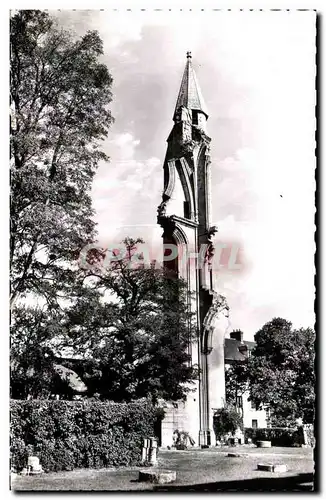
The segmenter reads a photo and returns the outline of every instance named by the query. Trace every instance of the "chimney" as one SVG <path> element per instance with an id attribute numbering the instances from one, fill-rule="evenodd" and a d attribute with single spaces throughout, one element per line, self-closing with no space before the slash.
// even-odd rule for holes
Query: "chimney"
<path id="1" fill-rule="evenodd" d="M 230 333 L 230 338 L 241 342 L 243 341 L 243 332 L 240 330 L 236 330 Z"/>

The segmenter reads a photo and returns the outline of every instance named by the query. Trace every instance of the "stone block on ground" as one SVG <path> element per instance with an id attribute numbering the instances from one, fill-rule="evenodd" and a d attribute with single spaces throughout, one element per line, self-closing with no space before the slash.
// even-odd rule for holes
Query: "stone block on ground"
<path id="1" fill-rule="evenodd" d="M 259 463 L 261 464 L 257 464 L 257 470 L 264 471 L 280 473 L 288 471 L 287 470 L 287 468 L 286 464 L 265 464 Z"/>
<path id="2" fill-rule="evenodd" d="M 160 469 L 145 469 L 139 471 L 139 482 L 143 482 L 147 481 L 156 484 L 167 484 L 172 482 L 176 480 L 176 471 Z"/>
<path id="3" fill-rule="evenodd" d="M 275 463 L 273 472 L 278 472 L 282 473 L 283 472 L 287 472 L 287 465 L 285 464 L 276 464 Z"/>
<path id="4" fill-rule="evenodd" d="M 245 453 L 229 453 L 228 452 L 227 457 L 246 457 L 249 455 Z"/>
<path id="5" fill-rule="evenodd" d="M 44 472 L 42 468 L 38 469 L 32 469 L 29 474 L 31 475 L 35 475 L 42 474 Z"/>
<path id="6" fill-rule="evenodd" d="M 258 448 L 270 448 L 271 446 L 271 441 L 257 441 L 256 445 L 257 445 Z"/>

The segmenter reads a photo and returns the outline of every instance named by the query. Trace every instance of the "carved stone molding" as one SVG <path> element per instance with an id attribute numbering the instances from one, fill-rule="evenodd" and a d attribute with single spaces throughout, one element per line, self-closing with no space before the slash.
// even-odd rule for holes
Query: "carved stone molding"
<path id="1" fill-rule="evenodd" d="M 178 171 L 179 171 L 180 180 L 182 185 L 185 198 L 189 204 L 191 219 L 194 219 L 195 212 L 195 208 L 193 188 L 191 184 L 189 169 L 190 168 L 186 160 L 182 157 L 177 164 L 179 167 Z"/>
<path id="2" fill-rule="evenodd" d="M 207 262 L 209 267 L 213 266 L 212 265 L 212 261 L 215 253 L 215 249 L 214 245 L 213 238 L 218 231 L 218 230 L 217 226 L 212 226 L 208 229 L 207 236 L 207 248 L 205 258 L 205 262 Z"/>
<path id="3" fill-rule="evenodd" d="M 194 140 L 190 139 L 180 145 L 180 150 L 182 155 L 188 155 L 192 153 L 196 145 L 196 143 Z"/>
<path id="4" fill-rule="evenodd" d="M 165 182 L 164 190 L 162 196 L 162 200 L 157 209 L 157 213 L 158 223 L 160 218 L 165 216 L 166 212 L 167 204 L 169 201 L 173 192 L 175 184 L 175 169 L 176 169 L 174 160 L 169 160 L 165 166 L 166 177 Z"/>
<path id="5" fill-rule="evenodd" d="M 204 354 L 208 354 L 212 351 L 213 347 L 213 334 L 219 320 L 223 318 L 229 318 L 229 307 L 226 300 L 225 296 L 221 295 L 214 291 L 209 292 L 212 298 L 210 306 L 205 316 L 203 323 L 202 351 Z"/>
<path id="6" fill-rule="evenodd" d="M 182 228 L 173 215 L 169 216 L 164 216 L 158 217 L 158 222 L 163 229 L 163 237 L 173 238 L 177 245 L 188 245 L 188 240 L 186 235 Z"/>
<path id="7" fill-rule="evenodd" d="M 170 198 L 173 192 L 175 184 L 175 160 L 171 160 L 167 162 L 167 182 L 164 190 L 163 197 L 164 195 L 169 198 Z"/>
<path id="8" fill-rule="evenodd" d="M 167 203 L 169 198 L 165 199 L 163 199 L 157 209 L 157 214 L 158 218 L 163 217 L 166 215 L 166 209 Z"/>

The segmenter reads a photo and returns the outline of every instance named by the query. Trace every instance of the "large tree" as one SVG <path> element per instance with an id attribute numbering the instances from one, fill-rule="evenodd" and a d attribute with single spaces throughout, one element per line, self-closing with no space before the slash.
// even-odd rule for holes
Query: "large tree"
<path id="1" fill-rule="evenodd" d="M 15 397 L 19 394 L 41 397 L 49 390 L 53 392 L 57 386 L 51 377 L 53 363 L 57 362 L 55 354 L 70 349 L 76 359 L 62 361 L 67 367 L 76 371 L 88 387 L 87 397 L 97 394 L 103 399 L 126 401 L 143 397 L 151 397 L 155 402 L 159 399 L 176 400 L 184 398 L 192 388 L 192 383 L 198 376 L 198 367 L 191 364 L 190 348 L 195 336 L 192 313 L 189 306 L 191 298 L 186 283 L 160 266 L 143 262 L 137 252 L 138 243 L 143 241 L 128 238 L 124 242 L 126 250 L 125 256 L 102 267 L 101 262 L 87 259 L 93 263 L 85 272 L 87 284 L 80 288 L 70 307 L 63 311 L 55 311 L 55 316 L 46 316 L 39 313 L 37 320 L 25 310 L 21 312 L 22 316 L 21 327 L 17 326 L 13 340 L 13 348 L 18 354 L 27 374 L 31 372 L 29 362 L 35 367 L 32 376 L 23 378 L 18 371 L 15 383 Z M 39 356 L 38 342 L 43 342 L 43 351 L 47 351 L 47 359 L 38 365 Z M 27 346 L 34 354 L 27 359 L 20 352 L 24 353 Z M 24 326 L 29 321 L 29 339 L 24 338 Z"/>
<path id="2" fill-rule="evenodd" d="M 102 274 L 93 269 L 86 271 L 76 266 L 81 249 L 96 238 L 90 194 L 91 184 L 99 162 L 107 159 L 101 147 L 101 140 L 105 138 L 112 119 L 108 106 L 111 100 L 111 77 L 106 66 L 101 63 L 102 43 L 96 32 L 88 32 L 80 39 L 58 28 L 47 13 L 39 11 L 20 11 L 11 18 L 11 239 L 10 243 L 11 272 L 13 391 L 17 397 L 42 397 L 52 390 L 53 367 L 63 348 L 68 347 L 83 357 L 82 370 L 91 393 L 98 392 L 105 398 L 126 400 L 152 394 L 154 398 L 178 399 L 187 393 L 190 383 L 196 376 L 196 368 L 190 365 L 189 347 L 193 334 L 185 284 L 180 280 L 167 276 L 163 269 L 140 267 L 131 270 L 127 259 L 117 262 Z M 127 239 L 126 244 L 131 253 L 135 243 Z M 101 253 L 88 252 L 95 260 Z"/>
<path id="3" fill-rule="evenodd" d="M 246 360 L 242 362 L 237 362 L 231 365 L 226 367 L 225 372 L 225 381 L 226 403 L 230 405 L 237 406 L 238 404 L 238 397 L 242 397 L 247 392 L 249 387 L 248 374 L 248 364 Z"/>
<path id="4" fill-rule="evenodd" d="M 276 318 L 265 324 L 255 335 L 256 345 L 248 362 L 248 374 L 250 387 L 251 399 L 259 406 L 266 404 L 270 406 L 272 423 L 277 425 L 294 422 L 296 418 L 302 418 L 304 422 L 312 422 L 314 415 L 314 408 L 315 394 L 314 390 L 315 378 L 314 364 L 315 352 L 314 346 L 315 334 L 311 328 L 293 329 L 291 323 L 281 318 Z"/>
<path id="5" fill-rule="evenodd" d="M 11 227 L 10 250 L 11 276 L 11 301 L 14 306 L 16 300 L 31 294 L 54 308 L 60 298 L 67 299 L 72 292 L 76 274 L 75 262 L 83 246 L 94 239 L 95 234 L 90 194 L 91 184 L 99 162 L 108 158 L 102 150 L 101 141 L 106 137 L 112 118 L 108 106 L 111 100 L 111 87 L 112 79 L 106 66 L 99 61 L 103 52 L 102 42 L 97 32 L 88 32 L 80 39 L 56 26 L 53 19 L 46 12 L 33 10 L 22 10 L 13 15 L 10 22 L 11 66 L 10 70 L 11 128 Z"/>
<path id="6" fill-rule="evenodd" d="M 82 248 L 96 237 L 90 194 L 91 184 L 99 162 L 108 158 L 102 149 L 102 140 L 106 137 L 112 118 L 108 107 L 112 98 L 111 90 L 112 78 L 106 66 L 101 63 L 102 43 L 97 32 L 88 32 L 79 40 L 73 33 L 60 29 L 48 13 L 34 10 L 22 10 L 13 15 L 10 22 L 10 34 L 11 170 L 10 255 L 11 277 L 11 302 L 12 378 L 21 389 L 20 395 L 26 394 L 26 380 L 30 381 L 27 393 L 37 393 L 47 385 L 46 368 L 52 366 L 49 345 L 58 336 L 65 309 L 82 293 L 84 275 L 78 267 L 78 257 Z"/>
<path id="7" fill-rule="evenodd" d="M 191 365 L 190 347 L 194 338 L 193 315 L 189 309 L 190 297 L 186 282 L 155 264 L 144 263 L 137 252 L 138 244 L 144 241 L 127 238 L 123 243 L 126 249 L 125 256 L 118 260 L 110 263 L 101 273 L 91 270 L 89 275 L 93 283 L 91 313 L 90 312 L 90 298 L 81 297 L 76 302 L 68 317 L 66 326 L 70 345 L 81 354 L 87 353 L 88 369 L 95 372 L 94 377 L 89 377 L 88 383 L 92 391 L 100 393 L 102 397 L 117 400 L 127 400 L 150 396 L 156 400 L 160 398 L 176 400 L 184 397 L 191 388 L 191 383 L 198 375 L 197 367 Z M 100 301 L 97 293 L 103 293 Z"/>

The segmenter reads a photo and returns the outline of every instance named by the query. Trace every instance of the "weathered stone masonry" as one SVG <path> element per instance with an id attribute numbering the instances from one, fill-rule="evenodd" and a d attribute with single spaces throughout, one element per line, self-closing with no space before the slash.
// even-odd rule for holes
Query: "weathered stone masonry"
<path id="1" fill-rule="evenodd" d="M 175 259 L 174 268 L 187 282 L 190 291 L 195 291 L 195 297 L 190 306 L 196 314 L 197 330 L 197 341 L 190 346 L 193 364 L 198 364 L 201 372 L 195 391 L 189 395 L 185 403 L 171 404 L 162 425 L 162 446 L 172 445 L 172 434 L 175 429 L 187 431 L 199 445 L 206 446 L 215 443 L 213 432 L 213 410 L 223 407 L 225 398 L 224 351 L 224 338 L 228 323 L 228 308 L 225 298 L 216 291 L 214 274 L 210 264 L 214 254 L 213 238 L 218 229 L 211 225 L 210 142 L 206 129 L 208 114 L 192 65 L 191 53 L 187 52 L 187 60 L 173 118 L 174 124 L 167 141 L 168 145 L 163 167 L 164 173 L 164 186 L 161 203 L 158 208 L 158 222 L 163 229 L 163 242 L 185 247 L 191 252 L 199 252 L 200 248 L 206 248 L 203 267 L 198 270 L 195 259 Z M 176 197 L 178 183 L 183 196 Z"/>

